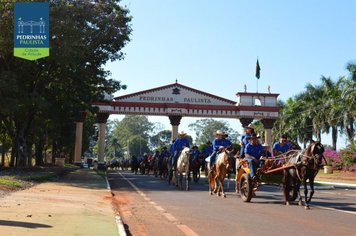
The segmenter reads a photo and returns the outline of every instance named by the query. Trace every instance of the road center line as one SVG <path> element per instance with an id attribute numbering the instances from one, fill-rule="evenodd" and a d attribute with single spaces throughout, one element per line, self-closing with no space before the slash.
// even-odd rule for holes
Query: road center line
<path id="1" fill-rule="evenodd" d="M 198 236 L 198 234 L 196 233 L 190 228 L 186 225 L 179 223 L 178 219 L 175 218 L 172 214 L 168 213 L 167 212 L 166 210 L 157 204 L 149 198 L 135 185 L 132 182 L 119 172 L 118 172 L 121 177 L 131 185 L 136 192 L 140 195 L 147 201 L 151 204 L 159 211 L 160 211 L 163 216 L 169 221 L 176 225 L 177 228 L 182 231 L 185 235 L 192 236 Z"/>
<path id="2" fill-rule="evenodd" d="M 338 212 L 351 214 L 356 215 L 356 212 L 344 210 L 342 210 L 334 208 L 319 206 L 312 205 L 314 206 L 312 207 L 314 207 L 326 210 L 336 211 Z"/>

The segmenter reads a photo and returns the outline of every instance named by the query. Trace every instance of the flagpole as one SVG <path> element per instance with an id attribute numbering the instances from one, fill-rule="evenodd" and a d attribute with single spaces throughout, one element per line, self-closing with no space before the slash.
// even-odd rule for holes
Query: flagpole
<path id="1" fill-rule="evenodd" d="M 256 69 L 256 75 L 255 75 L 257 79 L 256 84 L 256 91 L 258 94 L 258 81 L 260 77 L 260 68 L 258 58 L 257 56 Z"/>

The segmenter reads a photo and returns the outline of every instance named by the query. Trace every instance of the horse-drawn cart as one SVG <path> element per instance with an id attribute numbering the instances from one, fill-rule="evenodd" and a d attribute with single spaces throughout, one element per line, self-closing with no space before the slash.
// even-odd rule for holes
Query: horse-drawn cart
<path id="1" fill-rule="evenodd" d="M 251 179 L 250 173 L 251 171 L 247 160 L 237 160 L 236 183 L 236 192 L 239 192 L 241 197 L 244 202 L 250 202 L 252 198 L 255 194 L 254 193 L 258 188 L 260 186 L 266 184 L 276 184 L 278 185 L 283 184 L 283 189 L 286 201 L 294 201 L 297 197 L 298 193 L 298 189 L 295 180 L 291 178 L 287 180 L 284 179 L 284 171 L 286 171 L 297 166 L 300 153 L 300 151 L 293 150 L 287 153 L 280 157 L 274 158 L 261 158 L 260 160 L 264 164 L 257 169 L 255 176 Z M 285 164 L 278 164 L 277 162 L 283 163 Z"/>

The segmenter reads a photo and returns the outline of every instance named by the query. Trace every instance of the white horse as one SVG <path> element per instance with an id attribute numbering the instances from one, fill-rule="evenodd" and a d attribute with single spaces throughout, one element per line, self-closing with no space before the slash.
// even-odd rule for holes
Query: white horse
<path id="1" fill-rule="evenodd" d="M 187 147 L 186 147 L 182 150 L 177 162 L 177 168 L 175 176 L 176 182 L 179 189 L 182 190 L 183 174 L 184 172 L 186 176 L 186 189 L 187 191 L 190 190 L 190 178 L 189 165 L 189 161 L 190 153 L 189 155 L 190 149 Z M 179 174 L 179 178 L 178 180 L 178 176 Z"/>

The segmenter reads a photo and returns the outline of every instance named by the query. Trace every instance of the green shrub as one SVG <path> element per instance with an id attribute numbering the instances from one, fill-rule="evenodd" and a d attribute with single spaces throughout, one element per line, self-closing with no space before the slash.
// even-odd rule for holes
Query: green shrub
<path id="1" fill-rule="evenodd" d="M 341 150 L 340 153 L 340 157 L 342 160 L 343 165 L 345 170 L 347 170 L 356 163 L 356 142 L 354 142 L 351 144 L 346 148 Z"/>
<path id="2" fill-rule="evenodd" d="M 4 185 L 12 187 L 21 188 L 22 186 L 22 184 L 15 180 L 5 179 L 0 179 L 0 185 Z"/>

